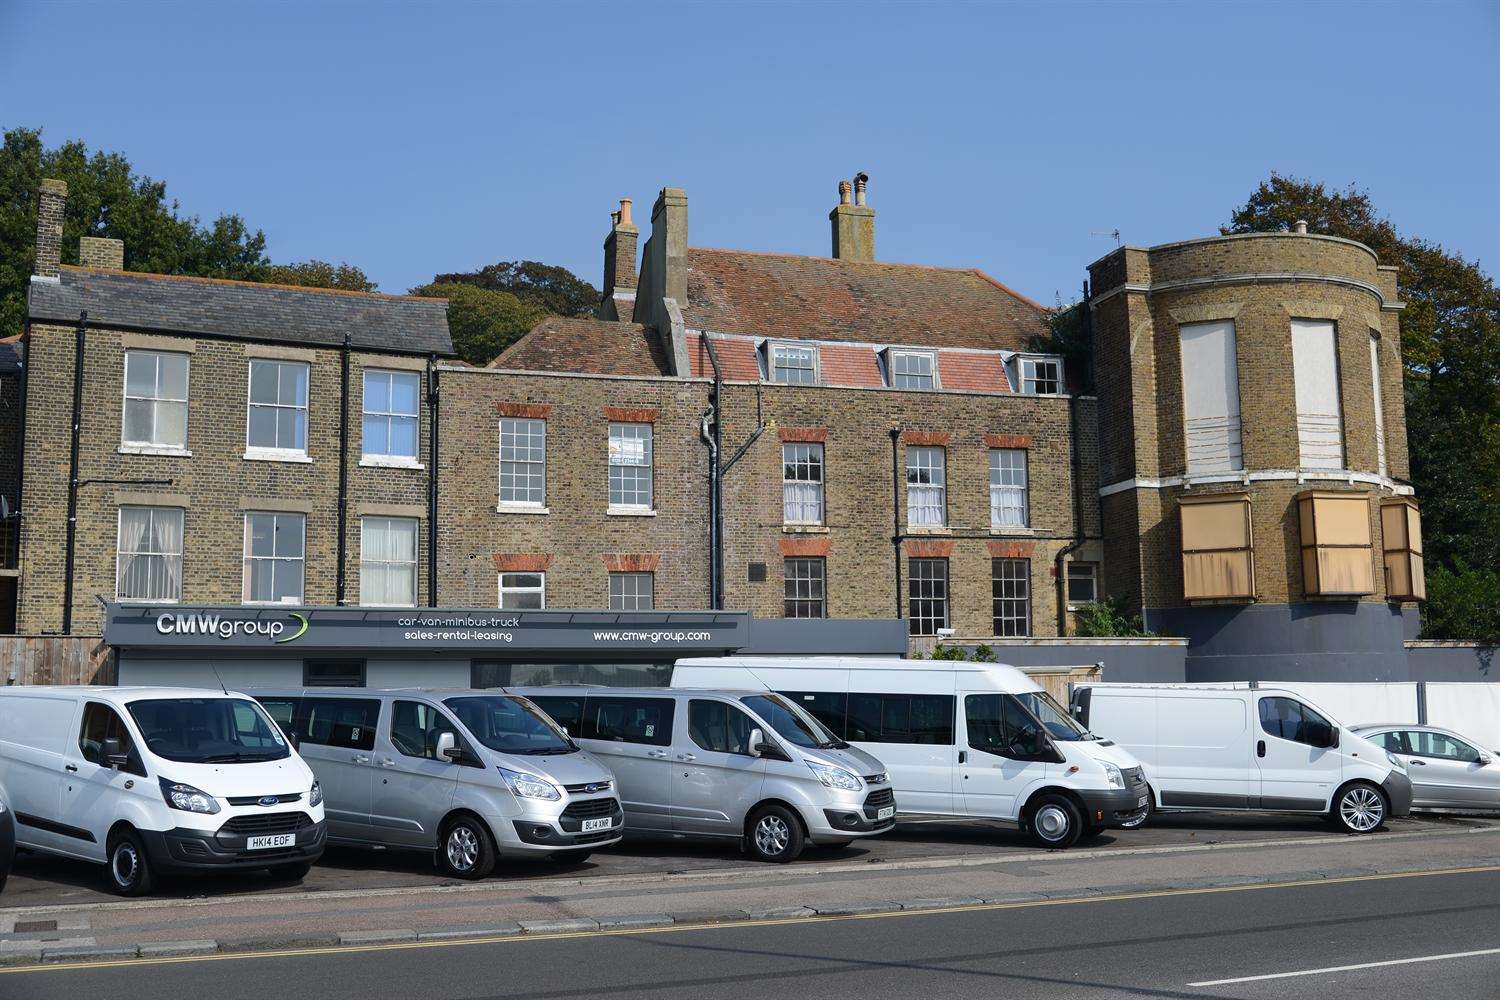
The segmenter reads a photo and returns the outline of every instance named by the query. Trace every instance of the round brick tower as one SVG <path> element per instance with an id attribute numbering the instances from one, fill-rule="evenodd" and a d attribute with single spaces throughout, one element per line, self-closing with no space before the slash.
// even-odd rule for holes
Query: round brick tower
<path id="1" fill-rule="evenodd" d="M 1294 232 L 1210 237 L 1147 248 L 1123 247 L 1091 265 L 1091 301 L 1100 414 L 1101 511 L 1104 529 L 1106 591 L 1139 606 L 1151 630 L 1189 637 L 1188 679 L 1403 679 L 1408 675 L 1403 640 L 1416 629 L 1415 602 L 1423 597 L 1419 516 L 1409 483 L 1395 268 L 1380 265 L 1372 249 L 1351 241 L 1311 233 L 1301 223 Z"/>

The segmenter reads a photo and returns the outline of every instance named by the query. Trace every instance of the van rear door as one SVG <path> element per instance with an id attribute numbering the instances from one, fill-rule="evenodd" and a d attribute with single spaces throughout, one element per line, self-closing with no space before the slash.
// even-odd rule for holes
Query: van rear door
<path id="1" fill-rule="evenodd" d="M 0 694 L 0 754 L 4 759 L 4 791 L 15 820 L 18 843 L 79 854 L 87 843 L 57 832 L 62 820 L 62 800 L 65 781 L 74 775 L 64 767 L 72 763 L 66 756 L 68 741 L 77 734 L 81 699 L 76 696 L 54 696 L 28 693 L 20 694 Z"/>

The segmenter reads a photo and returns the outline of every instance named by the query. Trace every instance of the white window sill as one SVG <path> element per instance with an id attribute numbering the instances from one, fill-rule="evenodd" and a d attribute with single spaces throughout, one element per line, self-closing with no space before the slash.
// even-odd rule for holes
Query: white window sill
<path id="1" fill-rule="evenodd" d="M 908 524 L 906 531 L 907 534 L 916 535 L 946 535 L 951 534 L 953 529 L 949 526 L 945 525 L 938 526 L 930 525 L 912 525 Z"/>
<path id="2" fill-rule="evenodd" d="M 424 471 L 426 466 L 416 459 L 402 456 L 372 455 L 364 455 L 358 464 L 362 467 L 370 467 L 404 469 Z"/>
<path id="3" fill-rule="evenodd" d="M 628 517 L 653 517 L 657 516 L 657 510 L 649 508 L 642 508 L 610 506 L 606 512 L 607 516 Z"/>
<path id="4" fill-rule="evenodd" d="M 828 534 L 830 529 L 825 525 L 806 523 L 784 523 L 781 530 L 785 533 L 796 534 L 804 533 L 809 534 Z"/>
<path id="5" fill-rule="evenodd" d="M 262 601 L 242 599 L 241 606 L 248 606 L 272 608 L 279 608 L 301 607 L 305 604 L 302 598 L 295 602 L 271 601 Z"/>
<path id="6" fill-rule="evenodd" d="M 124 605 L 176 605 L 181 603 L 181 598 L 171 599 L 154 599 L 121 597 L 117 596 L 115 599 L 116 603 Z"/>
<path id="7" fill-rule="evenodd" d="M 1009 535 L 1014 536 L 1034 536 L 1036 533 L 1036 529 L 1028 527 L 1014 526 L 992 526 L 990 529 L 990 535 L 1003 536 Z"/>
<path id="8" fill-rule="evenodd" d="M 497 507 L 497 512 L 501 514 L 532 515 L 549 515 L 551 512 L 549 507 L 536 505 L 508 504 L 501 503 Z"/>
<path id="9" fill-rule="evenodd" d="M 121 444 L 116 451 L 121 454 L 178 457 L 192 457 L 193 453 L 189 450 L 183 447 L 140 444 Z"/>
<path id="10" fill-rule="evenodd" d="M 242 456 L 242 460 L 253 461 L 279 462 L 299 464 L 311 464 L 314 460 L 304 452 L 272 449 L 247 448 Z"/>

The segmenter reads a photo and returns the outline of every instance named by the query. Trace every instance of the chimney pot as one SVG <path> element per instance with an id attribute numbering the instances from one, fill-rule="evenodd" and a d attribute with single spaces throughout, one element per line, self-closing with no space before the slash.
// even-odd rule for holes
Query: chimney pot
<path id="1" fill-rule="evenodd" d="M 843 205 L 847 205 L 851 204 L 851 183 L 847 180 L 841 180 L 838 185 L 839 197 L 839 204 Z"/>
<path id="2" fill-rule="evenodd" d="M 1294 223 L 1294 231 L 1298 234 L 1307 234 L 1308 230 L 1308 224 L 1306 220 L 1299 220 Z"/>
<path id="3" fill-rule="evenodd" d="M 868 174 L 861 172 L 855 176 L 855 204 L 858 206 L 866 206 L 866 192 L 868 180 Z"/>
<path id="4" fill-rule="evenodd" d="M 841 181 L 839 185 L 840 202 L 829 214 L 832 230 L 832 257 L 842 260 L 875 260 L 874 211 L 866 205 L 866 187 L 869 177 L 861 171 L 852 181 Z M 851 187 L 854 197 L 851 204 Z"/>
<path id="5" fill-rule="evenodd" d="M 632 199 L 624 198 L 620 200 L 620 207 L 618 215 L 618 224 L 632 224 Z"/>

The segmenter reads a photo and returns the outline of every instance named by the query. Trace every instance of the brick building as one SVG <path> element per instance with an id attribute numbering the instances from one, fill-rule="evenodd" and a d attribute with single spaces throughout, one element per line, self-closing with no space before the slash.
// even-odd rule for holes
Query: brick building
<path id="1" fill-rule="evenodd" d="M 482 369 L 453 360 L 441 301 L 124 273 L 119 244 L 89 240 L 78 267 L 59 266 L 61 188 L 44 187 L 24 358 L 25 411 L 17 630 L 98 633 L 97 595 L 122 601 L 645 610 L 737 609 L 762 617 L 907 618 L 913 636 L 1064 637 L 1080 603 L 1119 595 L 1161 633 L 1186 635 L 1204 676 L 1340 676 L 1375 657 L 1379 676 L 1405 676 L 1401 642 L 1421 595 L 1420 531 L 1407 475 L 1394 273 L 1360 245 L 1301 232 L 1120 249 L 1090 266 L 1093 385 L 1050 349 L 1049 311 L 979 271 L 886 263 L 875 258 L 875 219 L 861 174 L 831 210 L 828 258 L 692 247 L 685 192 L 662 189 L 644 246 L 625 200 L 604 239 L 604 292 L 595 318 L 548 318 Z M 84 357 L 77 463 L 71 461 L 75 357 Z M 68 504 L 77 503 L 76 538 L 68 545 Z"/>

